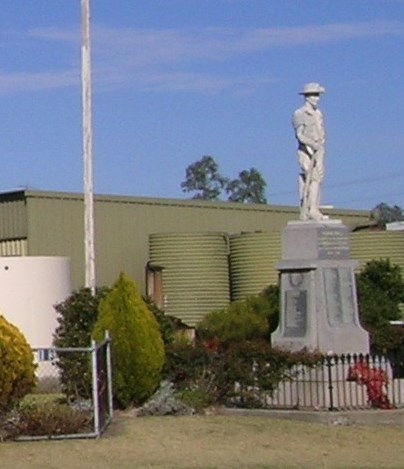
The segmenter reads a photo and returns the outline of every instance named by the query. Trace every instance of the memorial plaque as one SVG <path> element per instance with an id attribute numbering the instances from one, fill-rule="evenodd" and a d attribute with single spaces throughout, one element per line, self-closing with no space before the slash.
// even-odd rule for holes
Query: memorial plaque
<path id="1" fill-rule="evenodd" d="M 328 227 L 326 228 L 322 228 L 318 230 L 318 255 L 319 259 L 349 259 L 350 254 L 349 233 L 348 229 L 333 229 Z"/>
<path id="2" fill-rule="evenodd" d="M 307 290 L 298 290 L 294 289 L 285 291 L 285 337 L 303 337 L 306 335 L 307 325 Z"/>
<path id="3" fill-rule="evenodd" d="M 353 283 L 353 273 L 351 268 L 324 268 L 323 273 L 325 300 L 328 323 L 332 326 L 347 324 L 355 324 L 355 305 Z"/>
<path id="4" fill-rule="evenodd" d="M 283 276 L 285 287 L 284 295 L 285 313 L 285 336 L 290 337 L 305 337 L 307 330 L 308 300 L 309 272 L 304 270 L 298 270 L 285 273 Z"/>

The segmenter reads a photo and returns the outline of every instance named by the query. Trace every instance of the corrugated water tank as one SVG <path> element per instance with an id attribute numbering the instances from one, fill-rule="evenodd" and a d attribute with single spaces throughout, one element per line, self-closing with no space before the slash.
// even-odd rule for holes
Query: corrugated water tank
<path id="1" fill-rule="evenodd" d="M 259 293 L 269 285 L 278 283 L 278 276 L 277 265 L 281 258 L 281 234 L 278 232 L 251 232 L 236 234 L 230 236 L 230 264 L 231 296 L 232 300 L 240 300 L 245 298 L 250 295 L 254 295 Z"/>
<path id="2" fill-rule="evenodd" d="M 205 232 L 203 233 L 166 233 L 149 235 L 149 245 L 150 267 L 162 269 L 162 281 L 164 308 L 167 314 L 177 317 L 189 326 L 194 327 L 207 313 L 226 307 L 230 300 L 230 293 L 228 259 L 228 238 L 225 233 Z"/>

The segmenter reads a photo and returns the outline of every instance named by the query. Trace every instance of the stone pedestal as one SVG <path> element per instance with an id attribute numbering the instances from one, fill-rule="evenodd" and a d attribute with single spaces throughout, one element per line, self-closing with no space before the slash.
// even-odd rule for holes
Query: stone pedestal
<path id="1" fill-rule="evenodd" d="M 305 221 L 289 222 L 283 232 L 282 243 L 282 259 L 278 266 L 281 278 L 281 312 L 279 327 L 272 335 L 272 345 L 295 351 L 305 348 L 325 353 L 332 352 L 337 354 L 352 353 L 369 353 L 369 335 L 361 326 L 359 321 L 354 270 L 357 266 L 357 262 L 350 259 L 349 229 L 338 220 L 330 220 L 325 222 Z"/>

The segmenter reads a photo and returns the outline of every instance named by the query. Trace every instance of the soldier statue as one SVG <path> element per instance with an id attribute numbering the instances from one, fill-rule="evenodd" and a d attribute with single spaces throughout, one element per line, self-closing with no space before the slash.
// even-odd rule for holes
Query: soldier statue
<path id="1" fill-rule="evenodd" d="M 322 113 L 318 108 L 318 104 L 321 94 L 325 92 L 325 89 L 317 83 L 307 83 L 299 94 L 303 95 L 305 101 L 303 106 L 295 111 L 293 117 L 293 125 L 298 145 L 297 155 L 301 170 L 299 176 L 300 216 L 301 220 L 310 220 L 319 221 L 329 218 L 321 213 L 320 208 L 321 187 L 324 175 L 325 133 Z"/>

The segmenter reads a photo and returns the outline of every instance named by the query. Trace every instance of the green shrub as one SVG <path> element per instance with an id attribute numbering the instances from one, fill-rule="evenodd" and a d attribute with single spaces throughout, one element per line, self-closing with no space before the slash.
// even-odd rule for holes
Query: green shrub
<path id="1" fill-rule="evenodd" d="M 261 292 L 259 296 L 265 299 L 266 303 L 267 313 L 268 314 L 267 319 L 268 321 L 269 333 L 273 333 L 278 326 L 280 311 L 280 290 L 279 285 L 270 285 Z"/>
<path id="2" fill-rule="evenodd" d="M 198 336 L 207 340 L 216 339 L 223 343 L 228 343 L 242 340 L 262 337 L 267 335 L 267 323 L 263 318 L 251 311 L 248 304 L 244 301 L 238 301 L 230 304 L 227 309 L 213 312 L 206 315 L 197 327 L 197 332 Z"/>
<path id="3" fill-rule="evenodd" d="M 400 266 L 391 264 L 390 259 L 381 259 L 367 262 L 357 277 L 358 298 L 360 315 L 361 321 L 365 327 L 378 327 L 389 322 L 400 318 L 400 311 L 399 307 L 400 303 L 404 302 L 404 283 Z"/>
<path id="4" fill-rule="evenodd" d="M 11 406 L 34 388 L 36 382 L 35 373 L 35 368 L 32 351 L 25 338 L 22 333 L 2 316 L 0 316 L 0 412 L 7 410 Z"/>
<path id="5" fill-rule="evenodd" d="M 392 264 L 388 258 L 367 262 L 357 277 L 358 298 L 360 319 L 363 325 L 369 332 L 370 338 L 371 352 L 386 356 L 391 362 L 394 377 L 399 378 L 404 377 L 404 328 L 391 325 L 389 321 L 401 318 L 400 303 L 404 303 L 404 283 L 400 266 Z"/>
<path id="6" fill-rule="evenodd" d="M 165 369 L 166 378 L 174 382 L 180 396 L 198 399 L 201 405 L 218 404 L 235 405 L 243 407 L 262 407 L 266 402 L 262 399 L 263 393 L 271 394 L 281 381 L 292 379 L 295 365 L 303 365 L 309 367 L 313 367 L 321 363 L 321 354 L 304 351 L 294 352 L 274 348 L 265 340 L 259 339 L 252 341 L 243 341 L 221 345 L 212 341 L 198 341 L 194 344 L 171 344 L 167 349 L 167 359 Z"/>
<path id="7" fill-rule="evenodd" d="M 228 405 L 235 405 L 243 407 L 265 407 L 265 401 L 262 397 L 266 394 L 271 395 L 277 388 L 280 382 L 293 379 L 295 365 L 303 365 L 310 368 L 320 364 L 322 359 L 321 354 L 306 351 L 294 352 L 272 347 L 267 341 L 259 340 L 255 341 L 244 341 L 240 343 L 233 343 L 224 351 L 222 361 L 222 371 L 220 387 L 226 391 L 222 396 L 222 401 Z M 235 382 L 239 388 L 233 387 Z"/>
<path id="8" fill-rule="evenodd" d="M 100 303 L 99 308 L 99 316 L 94 328 L 93 337 L 99 340 L 103 338 L 105 330 L 109 330 L 112 338 L 113 384 L 115 404 L 124 408 L 134 403 L 139 404 L 151 396 L 159 384 L 160 376 L 165 361 L 164 345 L 159 328 L 159 325 L 139 294 L 135 285 L 125 274 L 121 274 L 112 289 Z"/>
<path id="9" fill-rule="evenodd" d="M 197 327 L 197 335 L 205 340 L 216 339 L 221 343 L 227 344 L 244 340 L 265 339 L 269 340 L 270 336 L 270 332 L 274 330 L 277 324 L 279 313 L 279 290 L 277 286 L 270 286 L 259 295 L 251 296 L 243 300 L 232 302 L 226 309 L 210 313 L 206 315 Z"/>
<path id="10" fill-rule="evenodd" d="M 219 356 L 217 347 L 210 347 L 210 342 L 198 342 L 191 344 L 190 342 L 181 341 L 170 344 L 166 348 L 166 362 L 164 368 L 164 375 L 166 379 L 174 383 L 178 390 L 196 390 L 207 393 L 211 395 L 211 400 L 216 401 L 216 382 L 215 361 Z"/>
<path id="11" fill-rule="evenodd" d="M 54 335 L 54 345 L 61 348 L 72 347 L 89 347 L 91 344 L 91 334 L 98 315 L 98 306 L 101 299 L 104 298 L 108 291 L 105 287 L 97 290 L 94 296 L 89 288 L 84 288 L 76 291 L 64 301 L 54 306 L 58 314 L 58 326 Z M 92 384 L 88 353 L 77 353 L 64 353 L 59 355 L 57 365 L 61 371 L 61 376 L 62 390 L 69 396 L 88 398 L 91 396 Z"/>

